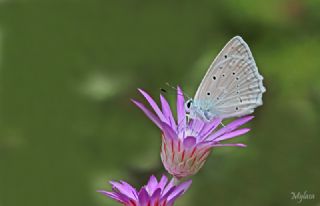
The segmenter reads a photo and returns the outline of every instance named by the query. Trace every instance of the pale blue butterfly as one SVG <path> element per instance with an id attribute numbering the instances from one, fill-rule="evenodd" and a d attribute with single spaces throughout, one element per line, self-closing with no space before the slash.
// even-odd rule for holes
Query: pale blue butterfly
<path id="1" fill-rule="evenodd" d="M 195 119 L 199 119 L 208 122 L 212 121 L 215 118 L 224 118 L 244 116 L 253 112 L 256 107 L 262 105 L 262 95 L 266 90 L 262 82 L 263 78 L 259 73 L 255 62 L 251 52 L 247 44 L 240 36 L 236 36 L 229 41 L 214 60 L 204 77 L 195 95 L 194 99 L 189 99 L 185 105 L 186 110 L 190 118 Z"/>

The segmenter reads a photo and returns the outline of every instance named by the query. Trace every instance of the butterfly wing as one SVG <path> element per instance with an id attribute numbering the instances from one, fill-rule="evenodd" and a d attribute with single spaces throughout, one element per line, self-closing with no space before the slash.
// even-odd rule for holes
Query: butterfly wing
<path id="1" fill-rule="evenodd" d="M 257 106 L 262 105 L 262 95 L 265 91 L 265 89 L 262 82 L 263 78 L 259 73 L 251 52 L 248 46 L 242 38 L 237 36 L 230 40 L 218 55 L 210 66 L 197 91 L 194 100 L 195 102 L 208 101 L 212 102 L 214 116 L 218 116 L 223 118 L 247 115 L 248 114 L 252 113 Z"/>

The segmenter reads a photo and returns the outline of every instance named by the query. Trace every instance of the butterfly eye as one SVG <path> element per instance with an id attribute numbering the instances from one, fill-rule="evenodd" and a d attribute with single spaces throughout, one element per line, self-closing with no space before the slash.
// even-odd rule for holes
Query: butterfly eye
<path id="1" fill-rule="evenodd" d="M 189 100 L 185 103 L 185 106 L 186 112 L 190 112 L 190 108 L 193 102 L 191 99 Z"/>
<path id="2" fill-rule="evenodd" d="M 168 93 L 166 92 L 168 91 L 162 88 L 160 88 L 160 91 L 164 93 Z"/>

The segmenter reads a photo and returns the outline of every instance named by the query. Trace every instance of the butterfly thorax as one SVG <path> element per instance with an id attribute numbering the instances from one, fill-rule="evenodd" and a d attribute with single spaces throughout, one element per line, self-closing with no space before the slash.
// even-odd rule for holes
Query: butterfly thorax
<path id="1" fill-rule="evenodd" d="M 186 110 L 188 114 L 189 118 L 194 119 L 199 119 L 206 122 L 210 122 L 215 118 L 213 117 L 219 116 L 219 112 L 216 110 L 215 105 L 213 101 L 208 99 L 202 100 L 193 100 L 191 99 L 187 101 L 186 106 Z"/>

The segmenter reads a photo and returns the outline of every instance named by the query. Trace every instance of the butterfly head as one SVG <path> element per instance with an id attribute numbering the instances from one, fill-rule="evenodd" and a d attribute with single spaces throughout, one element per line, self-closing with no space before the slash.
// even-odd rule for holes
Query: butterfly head
<path id="1" fill-rule="evenodd" d="M 193 105 L 193 99 L 190 99 L 186 101 L 185 104 L 185 111 L 188 113 L 190 113 L 191 109 Z"/>

